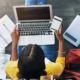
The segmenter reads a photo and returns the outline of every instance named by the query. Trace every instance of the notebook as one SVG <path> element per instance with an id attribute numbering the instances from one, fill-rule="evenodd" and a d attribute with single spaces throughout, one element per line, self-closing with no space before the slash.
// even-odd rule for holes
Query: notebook
<path id="1" fill-rule="evenodd" d="M 80 43 L 80 16 L 78 15 L 77 15 L 70 25 L 64 33 L 63 36 L 64 40 L 65 39 L 75 46 L 76 47 L 78 47 Z"/>
<path id="2" fill-rule="evenodd" d="M 10 43 L 12 42 L 11 35 L 10 34 L 13 30 L 15 26 L 15 25 L 10 18 L 6 15 L 4 16 L 0 19 L 0 47 L 5 47 Z"/>

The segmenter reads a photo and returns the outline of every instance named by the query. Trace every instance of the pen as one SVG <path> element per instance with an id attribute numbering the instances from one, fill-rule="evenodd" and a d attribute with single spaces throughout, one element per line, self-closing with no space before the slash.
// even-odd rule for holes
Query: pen
<path id="1" fill-rule="evenodd" d="M 6 29 L 11 33 L 4 23 L 3 22 L 3 27 L 4 25 Z"/>

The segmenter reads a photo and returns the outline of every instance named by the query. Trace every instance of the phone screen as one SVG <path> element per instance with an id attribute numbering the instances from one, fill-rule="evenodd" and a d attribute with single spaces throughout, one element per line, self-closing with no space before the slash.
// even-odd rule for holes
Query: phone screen
<path id="1" fill-rule="evenodd" d="M 62 22 L 63 21 L 56 18 L 54 18 L 51 26 L 51 29 L 53 29 L 58 31 Z"/>

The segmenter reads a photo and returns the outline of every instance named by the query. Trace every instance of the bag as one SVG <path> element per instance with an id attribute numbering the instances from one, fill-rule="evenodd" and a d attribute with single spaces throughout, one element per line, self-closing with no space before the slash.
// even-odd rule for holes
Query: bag
<path id="1" fill-rule="evenodd" d="M 63 73 L 63 77 L 67 79 L 78 80 L 80 80 L 80 49 L 70 49 L 68 52 L 65 63 L 65 68 Z"/>

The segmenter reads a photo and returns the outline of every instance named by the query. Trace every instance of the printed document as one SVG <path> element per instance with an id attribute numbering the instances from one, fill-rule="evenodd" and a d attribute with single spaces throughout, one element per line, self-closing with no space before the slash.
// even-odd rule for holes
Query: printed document
<path id="1" fill-rule="evenodd" d="M 15 25 L 7 15 L 4 16 L 4 17 L 0 19 L 0 47 L 5 47 L 10 43 L 12 42 L 11 35 L 10 34 L 13 30 L 15 26 Z"/>

